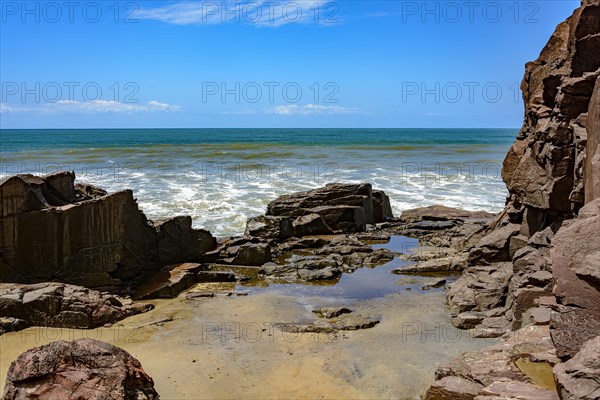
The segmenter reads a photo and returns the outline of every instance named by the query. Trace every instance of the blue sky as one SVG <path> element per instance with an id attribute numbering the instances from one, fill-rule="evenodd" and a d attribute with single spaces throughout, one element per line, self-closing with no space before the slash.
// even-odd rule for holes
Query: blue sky
<path id="1" fill-rule="evenodd" d="M 536 58 L 557 24 L 571 14 L 580 1 L 339 1 L 335 2 L 295 1 L 185 1 L 181 2 L 143 1 L 84 1 L 28 2 L 0 0 L 0 119 L 0 128 L 217 127 L 520 127 L 524 110 L 518 88 L 526 62 Z"/>

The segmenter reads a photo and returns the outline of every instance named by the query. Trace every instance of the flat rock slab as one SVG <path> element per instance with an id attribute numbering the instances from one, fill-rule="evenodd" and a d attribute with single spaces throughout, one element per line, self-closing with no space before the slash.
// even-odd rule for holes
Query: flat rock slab
<path id="1" fill-rule="evenodd" d="M 364 317 L 359 315 L 351 315 L 347 316 L 340 317 L 334 320 L 332 324 L 335 329 L 340 330 L 353 330 L 366 329 L 371 328 L 378 324 L 380 321 L 376 319 Z"/>
<path id="2" fill-rule="evenodd" d="M 531 317 L 533 321 L 536 325 L 548 325 L 550 321 L 551 311 L 549 308 L 545 307 L 538 307 L 531 309 L 530 314 L 531 312 Z"/>
<path id="3" fill-rule="evenodd" d="M 3 284 L 0 288 L 0 334 L 9 331 L 16 331 L 31 326 L 40 326 L 74 328 L 93 328 L 117 322 L 129 316 L 151 310 L 153 306 L 149 304 L 133 303 L 130 299 L 77 286 L 53 282 L 29 285 L 17 284 Z"/>
<path id="4" fill-rule="evenodd" d="M 550 338 L 548 326 L 530 326 L 516 331 L 506 342 L 494 345 L 479 351 L 466 353 L 446 364 L 439 367 L 436 371 L 436 379 L 441 379 L 448 376 L 455 376 L 478 382 L 486 386 L 503 379 L 525 382 L 530 382 L 530 378 L 520 370 L 514 362 L 518 357 L 526 357 L 531 354 L 554 351 L 554 347 Z"/>
<path id="5" fill-rule="evenodd" d="M 448 207 L 440 205 L 434 205 L 432 206 L 422 207 L 413 209 L 405 210 L 401 213 L 400 220 L 407 221 L 407 222 L 414 221 L 428 220 L 431 221 L 441 221 L 455 219 L 493 219 L 494 214 L 482 211 L 468 211 L 456 208 Z"/>
<path id="6" fill-rule="evenodd" d="M 426 284 L 422 287 L 422 290 L 428 290 L 434 288 L 438 288 L 443 287 L 446 283 L 447 281 L 444 279 L 440 279 L 433 281 Z"/>
<path id="7" fill-rule="evenodd" d="M 379 320 L 358 315 L 345 315 L 329 320 L 322 320 L 316 321 L 310 324 L 281 324 L 280 327 L 283 331 L 294 333 L 334 333 L 341 330 L 347 331 L 372 328 L 380 322 Z"/>
<path id="8" fill-rule="evenodd" d="M 174 297 L 179 293 L 195 284 L 197 280 L 196 278 L 199 271 L 205 268 L 203 265 L 194 263 L 184 263 L 166 267 L 160 271 L 138 287 L 136 297 L 141 299 L 158 298 L 169 298 Z"/>
<path id="9" fill-rule="evenodd" d="M 474 381 L 459 377 L 446 377 L 435 382 L 428 390 L 424 397 L 424 400 L 473 400 L 476 395 L 480 393 L 484 386 Z"/>
<path id="10" fill-rule="evenodd" d="M 419 221 L 421 222 L 416 222 L 409 225 L 408 228 L 411 229 L 434 230 L 438 230 L 449 229 L 455 226 L 456 224 L 450 221 Z"/>
<path id="11" fill-rule="evenodd" d="M 533 384 L 511 380 L 499 380 L 484 388 L 475 399 L 483 399 L 488 400 L 490 396 L 508 399 L 539 400 L 559 400 L 558 392 L 542 388 Z"/>

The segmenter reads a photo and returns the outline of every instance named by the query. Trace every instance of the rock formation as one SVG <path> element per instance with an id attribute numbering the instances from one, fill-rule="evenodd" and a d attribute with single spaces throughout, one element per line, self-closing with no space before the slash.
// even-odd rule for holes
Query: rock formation
<path id="1" fill-rule="evenodd" d="M 559 397 L 563 399 L 597 398 L 600 388 L 600 378 L 596 363 L 588 361 L 600 358 L 600 347 L 592 345 L 600 330 L 600 126 L 600 0 L 584 0 L 569 18 L 558 26 L 537 60 L 527 64 L 521 88 L 525 105 L 524 125 L 505 159 L 502 174 L 509 192 L 505 209 L 488 227 L 487 232 L 471 250 L 462 276 L 449 287 L 447 297 L 455 326 L 472 330 L 475 336 L 498 336 L 515 331 L 516 342 L 524 358 L 541 368 L 554 367 Z M 429 398 L 470 399 L 486 396 L 507 396 L 522 383 L 535 384 L 532 377 L 523 375 L 501 376 L 500 372 L 514 370 L 517 366 L 514 354 L 502 360 L 490 357 L 490 349 L 472 354 L 438 369 L 436 382 L 429 391 Z M 546 345 L 546 349 L 532 349 L 523 333 L 535 328 Z M 495 372 L 492 380 L 484 381 L 478 377 L 488 369 L 490 364 Z M 524 398 L 545 398 L 542 393 L 535 393 L 522 386 Z"/>
<path id="2" fill-rule="evenodd" d="M 158 223 L 150 222 L 139 208 L 130 190 L 109 194 L 102 190 L 88 185 L 74 185 L 75 174 L 67 172 L 60 172 L 43 178 L 30 175 L 19 175 L 10 177 L 0 182 L 0 275 L 2 282 L 32 283 L 57 280 L 62 282 L 94 288 L 117 288 L 127 285 L 144 275 L 154 272 L 168 264 L 199 260 L 203 254 L 215 247 L 216 242 L 208 231 L 192 229 L 190 217 L 177 217 Z"/>
<path id="3" fill-rule="evenodd" d="M 299 237 L 308 235 L 356 232 L 363 231 L 367 225 L 381 222 L 393 217 L 388 196 L 383 191 L 373 191 L 370 184 L 347 185 L 339 184 L 329 184 L 322 188 L 282 196 L 268 204 L 266 216 L 260 218 L 264 221 L 272 216 L 275 225 L 281 224 L 281 217 L 287 218 L 291 223 L 290 235 Z"/>
<path id="4" fill-rule="evenodd" d="M 591 400 L 600 398 L 600 358 L 598 354 L 600 347 L 600 335 L 583 344 L 580 351 L 571 359 L 564 363 L 557 365 L 554 370 L 560 398 L 566 400 Z"/>
<path id="5" fill-rule="evenodd" d="M 116 322 L 129 316 L 151 310 L 153 306 L 149 304 L 134 304 L 131 300 L 81 287 L 59 283 L 41 283 L 32 285 L 12 284 L 4 284 L 0 286 L 0 334 L 10 331 L 16 331 L 32 326 L 76 328 L 93 328 Z"/>
<path id="6" fill-rule="evenodd" d="M 202 260 L 222 265 L 240 266 L 259 268 L 260 275 L 282 282 L 303 282 L 329 280 L 335 280 L 344 272 L 352 272 L 360 267 L 377 265 L 391 260 L 394 256 L 388 251 L 382 249 L 374 251 L 370 246 L 349 235 L 359 234 L 369 227 L 374 228 L 375 224 L 393 218 L 388 196 L 384 192 L 373 190 L 370 184 L 347 184 L 333 183 L 317 189 L 284 195 L 270 202 L 265 215 L 248 219 L 244 237 L 222 239 L 217 249 L 206 254 Z M 291 251 L 310 248 L 312 253 L 298 256 Z"/>
<path id="7" fill-rule="evenodd" d="M 11 365 L 9 369 L 3 399 L 7 400 L 30 399 L 34 398 L 60 400 L 80 399 L 153 400 L 158 398 L 152 378 L 145 373 L 139 361 L 123 350 L 107 343 L 89 339 L 80 339 L 71 342 L 57 341 L 44 346 L 34 348 L 20 355 Z"/>
<path id="8" fill-rule="evenodd" d="M 593 200 L 597 177 L 598 127 L 598 106 L 600 86 L 596 84 L 600 78 L 600 7 L 597 1 L 588 1 L 564 22 L 559 25 L 538 59 L 527 64 L 522 86 L 525 109 L 525 120 L 517 139 L 506 156 L 502 173 L 510 194 L 505 210 L 490 227 L 489 232 L 469 254 L 469 265 L 464 276 L 450 287 L 448 299 L 456 321 L 462 312 L 477 313 L 482 325 L 501 315 L 506 319 L 505 327 L 519 328 L 523 323 L 531 322 L 531 316 L 527 312 L 540 297 L 552 295 L 553 285 L 564 264 L 558 259 L 560 250 L 556 248 L 551 251 L 550 247 L 565 221 L 574 218 L 585 203 Z M 573 273 L 572 283 L 576 287 L 589 287 L 586 283 Z M 596 234 L 589 237 L 591 247 L 600 245 Z M 558 234 L 558 242 L 563 244 L 571 233 Z M 565 281 L 559 279 L 554 290 L 560 292 Z M 591 264 L 596 255 L 586 252 Z M 565 298 L 559 294 L 559 305 Z"/>

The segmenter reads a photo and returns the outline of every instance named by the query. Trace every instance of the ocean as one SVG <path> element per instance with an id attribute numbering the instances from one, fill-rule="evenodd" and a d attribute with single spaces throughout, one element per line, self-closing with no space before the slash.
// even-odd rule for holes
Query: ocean
<path id="1" fill-rule="evenodd" d="M 282 194 L 315 188 L 331 182 L 369 182 L 389 195 L 395 216 L 405 209 L 434 204 L 494 212 L 502 210 L 507 191 L 500 175 L 503 158 L 517 134 L 517 129 L 92 129 L 70 130 L 16 130 L 0 129 L 0 179 L 18 173 L 46 174 L 62 170 L 76 171 L 77 181 L 91 183 L 110 191 L 132 189 L 141 208 L 152 221 L 177 215 L 192 215 L 194 227 L 207 229 L 217 236 L 242 235 L 247 217 L 263 214 L 269 201 Z"/>

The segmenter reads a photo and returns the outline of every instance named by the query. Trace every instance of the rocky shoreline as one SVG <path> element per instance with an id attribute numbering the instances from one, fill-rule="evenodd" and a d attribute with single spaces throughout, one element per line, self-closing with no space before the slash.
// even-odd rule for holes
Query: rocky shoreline
<path id="1" fill-rule="evenodd" d="M 600 121 L 600 3 L 596 0 L 585 0 L 572 16 L 559 25 L 536 61 L 528 63 L 521 87 L 525 105 L 525 120 L 517 139 L 505 158 L 502 175 L 509 192 L 506 207 L 489 227 L 489 232 L 469 254 L 467 265 L 461 277 L 448 288 L 448 300 L 455 325 L 480 329 L 486 334 L 509 337 L 506 343 L 481 352 L 471 353 L 438 368 L 435 383 L 426 394 L 425 399 L 485 399 L 493 397 L 539 399 L 595 399 L 600 397 L 600 348 L 596 345 L 600 328 L 600 289 L 598 277 L 600 269 L 600 194 L 598 188 Z M 553 368 L 553 387 L 534 387 L 535 381 L 519 364 L 519 360 L 537 364 L 537 368 Z"/>
<path id="2" fill-rule="evenodd" d="M 265 214 L 249 219 L 243 236 L 217 239 L 208 231 L 192 228 L 191 217 L 177 217 L 164 221 L 150 221 L 139 208 L 131 190 L 109 194 L 100 188 L 75 182 L 74 173 L 62 172 L 43 177 L 17 174 L 0 182 L 0 280 L 0 335 L 36 326 L 90 329 L 114 324 L 125 318 L 152 310 L 149 299 L 172 298 L 199 284 L 335 284 L 342 275 L 401 259 L 411 262 L 392 271 L 406 280 L 415 275 L 433 278 L 422 289 L 445 287 L 453 327 L 466 330 L 475 338 L 501 338 L 505 341 L 479 351 L 469 352 L 437 368 L 435 382 L 423 397 L 428 400 L 541 399 L 600 399 L 600 208 L 600 2 L 585 0 L 568 20 L 559 25 L 537 60 L 527 64 L 522 86 L 525 108 L 524 125 L 505 159 L 502 174 L 509 193 L 504 210 L 497 215 L 438 206 L 406 210 L 394 218 L 387 195 L 368 184 L 330 184 L 314 190 L 281 196 L 269 203 Z M 58 342 L 26 352 L 10 365 L 4 397 L 10 399 L 37 395 L 68 399 L 78 380 L 90 379 L 93 370 L 110 371 L 94 377 L 98 395 L 114 392 L 118 398 L 157 399 L 152 380 L 129 353 L 98 341 Z M 336 305 L 318 310 L 315 321 L 279 325 L 281 331 L 293 333 L 327 333 L 374 328 L 381 320 Z M 403 249 L 373 248 L 372 243 L 384 243 L 397 236 L 419 239 L 419 246 Z M 188 293 L 190 298 L 215 296 L 215 290 Z M 118 354 L 118 366 L 104 357 Z M 459 274 L 458 279 L 447 285 L 446 278 Z"/>

